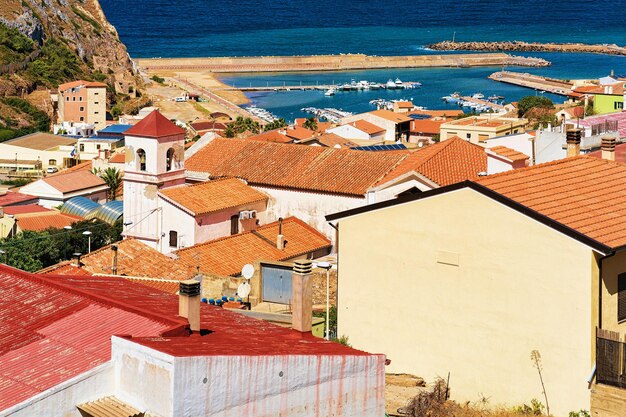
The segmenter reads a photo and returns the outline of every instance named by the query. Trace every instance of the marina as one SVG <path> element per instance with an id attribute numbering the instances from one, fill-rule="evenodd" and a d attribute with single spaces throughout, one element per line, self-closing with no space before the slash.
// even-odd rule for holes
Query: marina
<path id="1" fill-rule="evenodd" d="M 494 73 L 489 76 L 489 79 L 499 82 L 505 83 L 541 91 L 543 93 L 547 92 L 558 95 L 565 96 L 569 95 L 572 91 L 573 85 L 571 82 L 527 73 L 521 73 L 503 70 Z"/>
<path id="2" fill-rule="evenodd" d="M 462 96 L 457 92 L 450 95 L 442 97 L 442 101 L 452 104 L 458 105 L 459 107 L 468 108 L 472 111 L 477 112 L 487 112 L 491 111 L 500 112 L 505 111 L 504 102 L 504 97 L 497 95 L 491 95 L 486 100 L 484 94 L 480 93 L 475 93 L 471 96 Z"/>
<path id="3" fill-rule="evenodd" d="M 313 115 L 318 118 L 332 123 L 340 123 L 341 119 L 347 117 L 353 115 L 353 113 L 333 108 L 323 108 L 308 107 L 300 109 L 302 112 Z"/>
<path id="4" fill-rule="evenodd" d="M 349 83 L 337 84 L 313 84 L 288 85 L 285 83 L 281 86 L 270 86 L 269 83 L 265 86 L 238 86 L 234 85 L 231 87 L 221 89 L 227 91 L 259 92 L 302 91 L 309 91 L 313 90 L 326 91 L 332 91 L 331 95 L 339 91 L 345 92 L 350 91 L 379 90 L 383 89 L 392 90 L 414 89 L 422 86 L 421 82 L 404 82 L 397 78 L 395 80 L 389 79 L 386 83 L 370 82 L 366 80 L 357 81 L 353 80 Z"/>

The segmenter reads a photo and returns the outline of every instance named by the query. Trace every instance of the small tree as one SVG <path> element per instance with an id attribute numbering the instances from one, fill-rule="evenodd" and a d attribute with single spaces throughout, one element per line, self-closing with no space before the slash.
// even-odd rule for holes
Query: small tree
<path id="1" fill-rule="evenodd" d="M 317 131 L 318 127 L 318 124 L 316 119 L 312 117 L 310 117 L 306 119 L 307 120 L 303 123 L 303 127 L 310 130 L 315 131 Z"/>
<path id="2" fill-rule="evenodd" d="M 263 131 L 268 131 L 282 128 L 287 126 L 287 124 L 284 118 L 279 118 L 265 125 Z"/>
<path id="3" fill-rule="evenodd" d="M 117 190 L 122 180 L 122 175 L 119 170 L 113 167 L 108 167 L 103 171 L 99 173 L 100 177 L 102 178 L 109 188 L 108 195 L 108 200 L 115 200 L 117 194 Z"/>
<path id="4" fill-rule="evenodd" d="M 535 108 L 550 109 L 554 108 L 554 105 L 551 99 L 543 96 L 526 96 L 519 100 L 518 107 L 518 117 L 524 117 L 530 110 Z"/>

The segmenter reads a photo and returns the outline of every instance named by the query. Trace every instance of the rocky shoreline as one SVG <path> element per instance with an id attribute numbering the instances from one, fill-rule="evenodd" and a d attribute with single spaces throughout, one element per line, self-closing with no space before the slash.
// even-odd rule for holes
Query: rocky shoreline
<path id="1" fill-rule="evenodd" d="M 589 53 L 626 56 L 626 48 L 613 44 L 593 44 L 571 43 L 531 43 L 520 41 L 490 42 L 460 42 L 444 41 L 426 46 L 430 49 L 441 51 L 488 51 L 492 52 L 501 51 L 528 52 L 558 52 L 581 53 Z"/>

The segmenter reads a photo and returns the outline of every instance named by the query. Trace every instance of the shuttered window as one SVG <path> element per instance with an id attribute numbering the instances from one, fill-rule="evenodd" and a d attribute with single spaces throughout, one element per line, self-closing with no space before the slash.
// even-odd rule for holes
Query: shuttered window
<path id="1" fill-rule="evenodd" d="M 178 235 L 177 231 L 170 231 L 169 234 L 169 246 L 172 247 L 177 247 L 178 243 Z"/>
<path id="2" fill-rule="evenodd" d="M 626 320 L 626 273 L 618 275 L 618 321 L 619 322 Z"/>

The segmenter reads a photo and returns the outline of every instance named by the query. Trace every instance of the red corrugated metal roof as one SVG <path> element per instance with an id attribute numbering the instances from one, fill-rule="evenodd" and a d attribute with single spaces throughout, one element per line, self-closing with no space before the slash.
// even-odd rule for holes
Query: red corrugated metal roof
<path id="1" fill-rule="evenodd" d="M 7 191 L 6 194 L 0 195 L 0 206 L 4 207 L 16 204 L 32 201 L 34 202 L 38 200 L 38 197 L 26 194 L 11 191 Z"/>
<path id="2" fill-rule="evenodd" d="M 0 410 L 4 410 L 54 386 L 110 360 L 110 339 L 112 335 L 131 335 L 130 340 L 173 356 L 247 355 L 369 355 L 362 352 L 306 334 L 251 318 L 217 307 L 201 304 L 201 328 L 212 331 L 203 337 L 197 334 L 188 336 L 184 329 L 186 321 L 178 316 L 178 297 L 119 277 L 97 276 L 45 276 L 26 273 L 0 264 L 0 393 Z"/>

